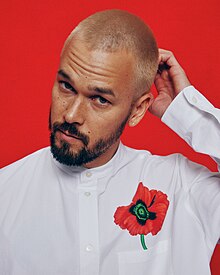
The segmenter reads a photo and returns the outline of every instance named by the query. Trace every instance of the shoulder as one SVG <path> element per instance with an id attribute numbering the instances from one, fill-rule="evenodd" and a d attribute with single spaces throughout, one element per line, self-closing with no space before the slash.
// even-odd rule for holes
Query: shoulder
<path id="1" fill-rule="evenodd" d="M 38 162 L 41 162 L 45 160 L 48 160 L 50 156 L 50 147 L 46 147 L 31 153 L 33 154 L 28 155 L 21 159 L 16 161 L 15 162 L 0 169 L 0 178 L 2 182 L 5 178 L 5 180 L 10 177 L 17 173 L 21 174 L 21 172 L 29 173 L 27 172 L 37 165 Z"/>
<path id="2" fill-rule="evenodd" d="M 146 150 L 140 150 L 134 149 L 123 145 L 123 153 L 128 164 L 130 163 L 136 169 L 140 171 L 141 169 L 145 174 L 146 170 L 149 174 L 149 170 L 153 174 L 163 173 L 167 174 L 171 174 L 176 177 L 181 178 L 186 182 L 190 182 L 191 183 L 196 180 L 196 181 L 202 178 L 213 176 L 212 172 L 202 165 L 191 161 L 183 155 L 179 153 L 175 153 L 168 155 L 163 156 L 161 155 L 155 155 Z"/>
<path id="3" fill-rule="evenodd" d="M 181 159 L 186 159 L 183 155 L 176 153 L 164 156 L 160 155 L 155 155 L 148 151 L 143 149 L 136 149 L 126 146 L 123 145 L 123 153 L 129 161 L 133 160 L 133 161 L 142 163 L 148 165 L 174 165 L 180 162 Z"/>

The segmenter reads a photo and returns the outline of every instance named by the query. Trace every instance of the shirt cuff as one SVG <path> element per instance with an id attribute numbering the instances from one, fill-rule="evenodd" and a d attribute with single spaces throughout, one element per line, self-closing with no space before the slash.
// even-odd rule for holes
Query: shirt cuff
<path id="1" fill-rule="evenodd" d="M 164 114 L 161 119 L 165 124 L 181 136 L 185 136 L 189 129 L 202 115 L 202 111 L 206 111 L 209 112 L 209 110 L 213 109 L 213 105 L 201 94 L 192 86 L 188 86 L 180 92 L 169 106 Z"/>

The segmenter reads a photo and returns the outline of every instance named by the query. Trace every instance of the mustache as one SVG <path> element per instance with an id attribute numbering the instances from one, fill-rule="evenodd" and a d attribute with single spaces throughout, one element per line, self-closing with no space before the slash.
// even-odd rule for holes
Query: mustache
<path id="1" fill-rule="evenodd" d="M 84 134 L 79 131 L 74 123 L 72 124 L 71 124 L 67 122 L 61 123 L 55 122 L 53 125 L 52 130 L 54 134 L 58 131 L 68 131 L 69 134 L 72 135 L 76 136 L 77 138 L 81 139 L 84 144 L 85 145 L 87 146 L 89 142 L 89 138 L 88 136 Z"/>

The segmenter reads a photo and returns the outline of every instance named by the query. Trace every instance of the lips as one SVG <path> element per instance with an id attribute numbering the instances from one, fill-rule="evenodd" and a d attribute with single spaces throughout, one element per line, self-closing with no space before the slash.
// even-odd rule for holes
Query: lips
<path id="1" fill-rule="evenodd" d="M 89 142 L 89 136 L 88 136 L 83 133 L 79 131 L 74 123 L 70 124 L 66 122 L 62 123 L 55 122 L 52 126 L 52 132 L 54 135 L 58 132 L 59 137 L 64 140 L 68 142 L 68 143 L 81 142 L 86 146 L 88 146 Z"/>
<path id="2" fill-rule="evenodd" d="M 66 137 L 71 139 L 72 138 L 77 139 L 82 141 L 82 139 L 75 135 L 69 133 L 65 131 L 63 131 L 59 129 L 59 130 L 64 136 L 64 140 L 65 138 L 66 140 L 65 135 Z"/>

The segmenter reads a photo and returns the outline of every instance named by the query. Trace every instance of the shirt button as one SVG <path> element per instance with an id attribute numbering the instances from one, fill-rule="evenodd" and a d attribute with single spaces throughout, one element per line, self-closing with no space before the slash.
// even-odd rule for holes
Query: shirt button
<path id="1" fill-rule="evenodd" d="M 88 197 L 92 194 L 89 192 L 85 192 L 84 195 Z"/>
<path id="2" fill-rule="evenodd" d="M 194 95 L 192 98 L 193 103 L 195 103 L 196 104 L 198 100 L 197 99 Z"/>
<path id="3" fill-rule="evenodd" d="M 90 172 L 86 172 L 86 176 L 89 177 L 93 176 L 92 175 L 92 173 Z"/>
<path id="4" fill-rule="evenodd" d="M 94 250 L 93 246 L 89 244 L 89 245 L 86 246 L 85 250 L 88 252 L 92 252 Z"/>

